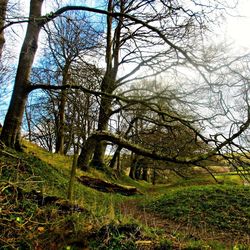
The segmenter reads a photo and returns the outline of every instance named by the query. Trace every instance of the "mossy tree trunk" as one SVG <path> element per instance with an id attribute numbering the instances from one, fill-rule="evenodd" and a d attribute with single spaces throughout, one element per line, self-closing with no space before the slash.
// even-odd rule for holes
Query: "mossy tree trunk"
<path id="1" fill-rule="evenodd" d="M 81 152 L 79 156 L 77 164 L 83 171 L 87 171 L 89 168 L 90 162 L 92 159 L 93 153 L 95 149 L 96 143 L 96 139 L 90 136 L 85 142 L 83 145 Z"/>
<path id="2" fill-rule="evenodd" d="M 111 104 L 112 100 L 109 98 L 102 97 L 100 107 L 98 123 L 98 130 L 101 131 L 107 131 L 108 129 L 108 121 L 109 123 Z M 96 168 L 102 170 L 104 170 L 105 166 L 104 165 L 104 160 L 106 148 L 106 141 L 103 140 L 96 143 L 96 148 L 95 146 L 94 154 L 92 162 L 92 165 Z M 103 86 L 102 91 L 107 92 L 107 88 L 106 90 Z M 104 79 L 105 83 L 107 80 Z"/>

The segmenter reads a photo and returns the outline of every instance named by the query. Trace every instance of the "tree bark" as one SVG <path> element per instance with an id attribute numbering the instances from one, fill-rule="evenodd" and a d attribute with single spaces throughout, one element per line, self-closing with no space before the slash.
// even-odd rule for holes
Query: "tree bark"
<path id="1" fill-rule="evenodd" d="M 122 149 L 122 147 L 119 147 L 119 145 L 115 152 L 110 162 L 109 167 L 113 169 L 114 169 L 115 165 L 116 163 L 117 165 L 117 169 L 118 173 L 120 169 L 119 168 L 120 153 Z"/>
<path id="2" fill-rule="evenodd" d="M 65 108 L 67 100 L 67 90 L 65 89 L 63 90 L 62 90 L 60 95 L 59 112 L 59 116 L 58 131 L 56 141 L 56 153 L 63 154 L 64 154 L 64 150 L 65 134 Z M 63 69 L 63 75 L 62 86 L 63 86 L 67 85 L 68 79 L 68 73 L 70 65 L 69 61 L 68 63 L 67 61 Z"/>
<path id="3" fill-rule="evenodd" d="M 37 49 L 38 37 L 41 29 L 41 25 L 36 19 L 41 17 L 41 11 L 43 0 L 31 0 L 30 5 L 30 12 L 29 16 L 30 20 L 27 29 L 25 38 L 21 49 L 14 87 L 10 103 L 3 127 L 0 139 L 4 143 L 8 146 L 13 148 L 20 149 L 20 133 L 22 120 L 30 86 L 29 79 L 31 69 Z"/>
<path id="4" fill-rule="evenodd" d="M 107 16 L 107 23 L 106 56 L 106 70 L 101 86 L 101 91 L 103 92 L 112 93 L 114 89 L 109 87 L 113 87 L 114 81 L 115 80 L 112 73 L 112 27 L 113 17 L 109 16 Z M 110 98 L 105 97 L 101 97 L 98 122 L 98 131 L 106 131 L 108 128 L 108 123 L 110 114 L 109 113 L 111 106 L 112 99 Z M 104 168 L 104 160 L 106 148 L 106 144 L 105 141 L 101 141 L 97 143 L 96 142 L 96 146 L 92 162 L 93 166 L 101 170 L 105 169 Z M 113 0 L 109 0 L 108 9 L 109 12 L 112 12 L 113 8 Z"/>
<path id="5" fill-rule="evenodd" d="M 27 108 L 26 106 L 25 111 L 25 115 L 27 124 L 28 132 L 28 139 L 31 143 L 32 139 L 32 135 L 31 124 L 31 115 L 29 115 Z"/>
<path id="6" fill-rule="evenodd" d="M 0 28 L 2 31 L 0 33 L 0 59 L 1 61 L 3 48 L 5 42 L 4 33 L 4 32 L 3 28 L 5 23 L 6 13 L 7 8 L 8 0 L 0 0 Z"/>
<path id="7" fill-rule="evenodd" d="M 56 153 L 63 154 L 64 154 L 64 150 L 65 132 L 65 114 L 66 96 L 66 90 L 62 90 L 60 95 L 59 112 L 59 119 L 57 131 L 56 146 Z"/>
<path id="8" fill-rule="evenodd" d="M 142 180 L 147 181 L 148 181 L 148 167 L 144 161 L 144 163 L 142 169 Z"/>
<path id="9" fill-rule="evenodd" d="M 100 112 L 99 116 L 98 125 L 98 131 L 107 131 L 108 129 L 108 124 L 110 116 L 111 100 L 112 99 L 108 98 L 102 97 L 101 102 Z M 104 160 L 106 148 L 106 141 L 99 141 L 96 145 L 92 162 L 93 166 L 95 166 L 97 169 L 104 170 L 105 166 L 104 165 Z"/>
<path id="10" fill-rule="evenodd" d="M 78 159 L 78 165 L 83 171 L 87 171 L 89 168 L 89 164 L 91 160 L 93 153 L 95 149 L 96 144 L 96 140 L 94 138 L 90 137 L 85 141 L 83 148 L 82 146 L 82 148 L 81 153 Z"/>

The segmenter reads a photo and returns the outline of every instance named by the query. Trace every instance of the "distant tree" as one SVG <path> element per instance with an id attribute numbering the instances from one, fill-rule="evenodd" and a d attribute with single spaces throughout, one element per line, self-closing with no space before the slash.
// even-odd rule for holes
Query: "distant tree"
<path id="1" fill-rule="evenodd" d="M 78 63 L 81 62 L 81 67 L 87 67 L 88 57 L 95 56 L 98 46 L 100 47 L 99 41 L 99 34 L 90 24 L 85 16 L 75 12 L 72 12 L 58 18 L 47 25 L 46 28 L 49 51 L 47 55 L 52 57 L 52 60 L 59 73 L 58 78 L 59 76 L 60 81 L 59 85 L 64 86 L 68 84 L 72 84 L 71 72 L 73 67 Z M 68 90 L 64 89 L 60 94 L 58 106 L 58 117 L 56 138 L 56 152 L 63 154 L 64 153 L 65 133 L 65 111 L 67 100 Z"/>
<path id="2" fill-rule="evenodd" d="M 33 142 L 34 142 L 51 152 L 55 152 L 56 136 L 56 125 L 55 123 L 57 114 L 55 102 L 55 97 L 52 93 L 48 92 L 44 92 L 43 94 L 39 93 L 39 96 L 32 94 L 29 98 L 29 102 L 27 103 L 25 111 L 24 130 L 28 132 L 26 138 Z"/>
<path id="3" fill-rule="evenodd" d="M 69 89 L 68 93 L 66 109 L 66 123 L 67 125 L 65 129 L 66 137 L 64 151 L 66 154 L 76 142 L 82 143 L 87 140 L 87 139 L 95 129 L 97 123 L 98 103 L 99 99 L 94 96 L 90 94 L 79 91 L 80 90 Z M 99 89 L 102 74 L 101 70 L 97 68 L 93 65 L 86 65 L 82 63 L 72 71 L 72 83 L 75 85 L 83 86 L 95 91 Z"/>
<path id="4" fill-rule="evenodd" d="M 56 91 L 47 91 L 42 94 L 37 91 L 30 95 L 29 102 L 26 108 L 26 118 L 24 122 L 25 130 L 31 131 L 27 137 L 52 152 L 56 152 L 56 143 L 58 134 L 58 130 L 60 98 L 60 92 Z M 68 89 L 65 109 L 64 152 L 66 155 L 69 151 L 73 152 L 74 145 L 77 145 L 78 141 L 82 143 L 91 133 L 94 129 L 96 124 L 97 102 L 95 96 L 73 89 Z M 71 69 L 71 76 L 70 80 L 71 84 L 81 86 L 83 85 L 89 89 L 97 90 L 100 82 L 101 75 L 101 71 L 92 65 L 81 64 L 75 64 Z M 44 68 L 33 68 L 32 81 L 37 82 L 41 82 L 53 84 L 58 84 L 53 79 L 57 73 L 47 69 L 48 65 Z M 31 129 L 28 129 L 28 124 L 31 123 Z M 29 118 L 30 122 L 26 119 Z"/>
<path id="5" fill-rule="evenodd" d="M 205 142 L 201 140 L 193 130 L 187 127 L 184 122 L 188 118 L 183 115 L 176 113 L 168 99 L 165 101 L 159 97 L 158 102 L 155 96 L 155 105 L 158 105 L 160 112 L 165 112 L 166 117 L 162 116 L 162 114 L 151 110 L 147 105 L 139 104 L 131 110 L 129 108 L 124 110 L 124 116 L 128 117 L 126 111 L 133 114 L 136 121 L 130 132 L 126 137 L 138 145 L 142 145 L 143 147 L 160 154 L 168 155 L 170 158 L 185 157 L 191 157 L 208 152 L 210 148 Z M 163 164 L 161 162 L 152 164 L 149 158 L 141 156 L 137 154 L 133 154 L 130 175 L 133 178 L 138 179 L 149 180 L 148 171 L 154 167 L 158 167 L 159 163 L 161 166 L 160 169 L 174 169 L 173 165 Z M 138 88 L 135 95 L 141 96 L 153 88 L 151 84 L 144 82 L 144 87 L 141 92 Z M 198 132 L 198 127 L 194 129 Z M 175 167 L 178 168 L 178 163 Z M 160 92 L 164 92 L 164 88 L 163 90 Z M 172 93 L 172 98 L 174 98 Z"/>

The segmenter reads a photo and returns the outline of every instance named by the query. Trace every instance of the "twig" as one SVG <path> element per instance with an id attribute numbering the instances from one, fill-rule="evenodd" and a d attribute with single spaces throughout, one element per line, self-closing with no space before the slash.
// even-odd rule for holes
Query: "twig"
<path id="1" fill-rule="evenodd" d="M 20 158 L 10 153 L 3 150 L 1 151 L 0 152 L 8 156 L 10 156 L 16 159 L 20 159 Z"/>

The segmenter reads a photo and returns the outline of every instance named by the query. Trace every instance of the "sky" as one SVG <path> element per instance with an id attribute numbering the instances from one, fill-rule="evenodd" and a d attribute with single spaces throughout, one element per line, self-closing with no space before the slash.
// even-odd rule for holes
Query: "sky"
<path id="1" fill-rule="evenodd" d="M 250 0 L 238 0 L 237 13 L 228 16 L 222 28 L 222 32 L 225 32 L 225 37 L 229 40 L 236 43 L 234 44 L 237 46 L 245 47 L 250 49 L 250 33 L 249 29 L 250 25 Z M 96 1 L 97 0 L 86 0 L 84 1 L 86 5 L 87 6 L 92 7 L 96 6 L 96 2 L 100 2 L 100 0 Z M 50 2 L 50 0 L 46 0 L 44 6 L 44 11 L 49 12 Z M 29 0 L 20 0 L 20 1 L 25 3 L 24 6 L 27 6 L 27 14 L 28 12 Z M 82 1 L 75 0 L 76 4 L 78 2 L 84 2 Z M 229 2 L 232 0 L 228 0 Z M 238 17 L 237 15 L 238 12 Z"/>
<path id="2" fill-rule="evenodd" d="M 234 41 L 236 45 L 243 47 L 250 50 L 250 0 L 239 0 L 239 4 L 237 8 L 238 10 L 239 16 L 229 16 L 226 21 L 226 24 L 225 31 L 229 39 L 233 39 L 231 40 Z"/>
<path id="3" fill-rule="evenodd" d="M 235 46 L 239 46 L 248 49 L 250 49 L 250 33 L 249 29 L 250 25 L 250 0 L 238 0 L 239 2 L 237 7 L 237 11 L 232 11 L 234 12 L 238 12 L 233 15 L 228 15 L 224 23 L 220 29 L 221 35 L 225 37 L 225 39 L 231 42 L 235 42 Z M 30 0 L 20 0 L 18 1 L 26 7 L 23 10 L 26 15 L 28 15 L 29 8 L 29 4 Z M 50 0 L 46 0 L 44 6 L 44 13 L 50 12 Z M 86 5 L 92 7 L 96 6 L 96 0 L 85 0 Z M 19 33 L 24 33 L 24 30 L 19 32 Z M 22 34 L 19 35 L 23 38 Z M 77 4 L 77 2 L 79 1 L 75 0 Z M 227 0 L 230 1 L 232 0 Z"/>

